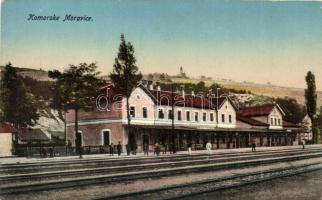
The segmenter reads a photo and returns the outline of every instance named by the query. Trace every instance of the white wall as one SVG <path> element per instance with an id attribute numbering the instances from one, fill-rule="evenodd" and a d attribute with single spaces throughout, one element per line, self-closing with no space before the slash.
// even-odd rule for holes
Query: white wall
<path id="1" fill-rule="evenodd" d="M 129 99 L 129 105 L 135 107 L 135 117 L 131 119 L 131 123 L 134 124 L 154 124 L 155 108 L 153 100 L 140 88 L 138 86 L 132 93 Z M 122 109 L 122 118 L 123 122 L 127 122 L 126 105 L 126 100 L 124 97 L 122 104 L 123 108 Z M 143 118 L 143 107 L 146 107 L 147 109 L 148 114 L 147 118 Z"/>
<path id="2" fill-rule="evenodd" d="M 0 157 L 8 156 L 12 156 L 12 151 L 11 153 L 12 145 L 12 133 L 0 133 Z"/>
<path id="3" fill-rule="evenodd" d="M 275 107 L 271 112 L 268 117 L 268 124 L 270 124 L 269 129 L 282 129 L 283 127 L 282 113 Z M 272 118 L 273 122 L 271 120 Z"/>
<path id="4" fill-rule="evenodd" d="M 220 108 L 219 107 L 218 114 L 218 127 L 227 128 L 232 128 L 236 127 L 236 112 L 234 108 L 229 101 L 226 100 Z M 223 123 L 222 119 L 222 115 L 224 115 L 225 120 Z M 229 115 L 231 115 L 231 123 L 229 120 Z"/>

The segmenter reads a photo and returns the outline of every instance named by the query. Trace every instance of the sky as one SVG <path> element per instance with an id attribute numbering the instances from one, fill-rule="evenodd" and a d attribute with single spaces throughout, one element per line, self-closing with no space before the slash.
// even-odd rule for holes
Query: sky
<path id="1" fill-rule="evenodd" d="M 318 90 L 322 90 L 322 2 L 248 1 L 180 0 L 64 0 L 1 0 L 1 44 L 0 65 L 4 65 L 10 61 L 13 65 L 48 70 L 57 69 L 62 70 L 68 68 L 69 64 L 78 64 L 82 62 L 96 62 L 103 75 L 107 75 L 112 69 L 114 59 L 117 54 L 121 33 L 125 33 L 125 38 L 134 45 L 137 64 L 142 73 L 161 72 L 173 75 L 179 73 L 179 67 L 183 66 L 184 71 L 190 76 L 206 75 L 215 78 L 222 78 L 260 83 L 269 82 L 276 85 L 306 88 L 305 75 L 310 69 L 315 75 Z M 39 16 L 48 16 L 53 15 L 60 16 L 60 21 L 33 21 L 27 20 L 30 13 Z M 61 21 L 67 15 L 92 17 L 93 21 L 71 22 L 65 22 Z"/>

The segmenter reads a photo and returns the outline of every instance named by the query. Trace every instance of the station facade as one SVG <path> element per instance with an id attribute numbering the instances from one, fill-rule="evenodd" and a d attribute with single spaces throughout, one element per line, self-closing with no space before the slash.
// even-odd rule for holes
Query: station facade
<path id="1" fill-rule="evenodd" d="M 238 110 L 229 97 L 204 97 L 192 94 L 187 94 L 180 92 L 163 91 L 159 88 L 149 88 L 143 85 L 139 85 L 132 93 L 129 99 L 131 122 L 131 131 L 134 133 L 138 152 L 142 151 L 144 145 L 148 145 L 151 151 L 156 143 L 163 145 L 170 145 L 170 142 L 175 142 L 176 150 L 186 150 L 189 143 L 191 143 L 193 149 L 203 149 L 208 141 L 212 143 L 212 149 L 249 147 L 251 142 L 255 142 L 257 146 L 272 146 L 293 145 L 298 144 L 300 131 L 300 126 L 287 122 L 283 120 L 284 112 L 277 104 L 272 104 L 253 107 L 248 107 Z M 78 133 L 75 133 L 74 122 L 75 114 L 72 110 L 67 113 L 67 139 L 75 146 L 77 142 L 83 146 L 102 146 L 121 143 L 124 148 L 128 141 L 128 125 L 126 109 L 126 99 L 122 97 L 121 91 L 112 85 L 105 87 L 103 95 L 99 96 L 95 110 L 89 112 L 79 111 L 78 116 Z"/>

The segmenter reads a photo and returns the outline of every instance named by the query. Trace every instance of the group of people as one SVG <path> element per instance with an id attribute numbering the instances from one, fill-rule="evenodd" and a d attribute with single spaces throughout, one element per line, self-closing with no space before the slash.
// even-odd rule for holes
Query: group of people
<path id="1" fill-rule="evenodd" d="M 47 148 L 46 150 L 43 146 L 41 149 L 41 157 L 46 158 L 47 156 Z M 51 147 L 48 149 L 49 157 L 54 157 L 54 151 L 52 147 Z"/>
<path id="2" fill-rule="evenodd" d="M 120 156 L 122 151 L 122 146 L 120 142 L 120 140 L 116 146 L 116 148 L 118 156 Z M 112 142 L 109 146 L 110 150 L 109 148 L 110 154 L 110 155 L 114 156 L 114 152 L 115 146 Z"/>
<path id="3" fill-rule="evenodd" d="M 211 154 L 212 144 L 208 141 L 205 146 L 208 154 Z M 188 142 L 187 146 L 189 155 L 191 155 L 192 149 L 192 143 L 190 142 Z"/>

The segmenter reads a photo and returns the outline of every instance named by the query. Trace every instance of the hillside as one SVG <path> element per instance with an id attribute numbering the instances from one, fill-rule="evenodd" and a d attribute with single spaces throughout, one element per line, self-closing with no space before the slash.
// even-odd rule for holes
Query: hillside
<path id="1" fill-rule="evenodd" d="M 225 87 L 230 89 L 234 89 L 250 91 L 254 94 L 258 95 L 262 95 L 272 97 L 290 97 L 295 99 L 301 104 L 305 104 L 304 93 L 304 89 L 287 87 L 279 86 L 268 84 L 260 84 L 248 82 L 238 82 L 231 80 L 223 79 L 207 80 L 196 78 L 192 78 L 188 79 L 184 78 L 171 78 L 172 83 L 173 82 L 179 82 L 186 83 L 188 82 L 193 83 L 197 83 L 200 81 L 204 81 L 207 86 L 208 86 L 214 83 L 217 83 Z M 318 97 L 318 106 L 322 106 L 322 91 L 317 91 Z"/>

